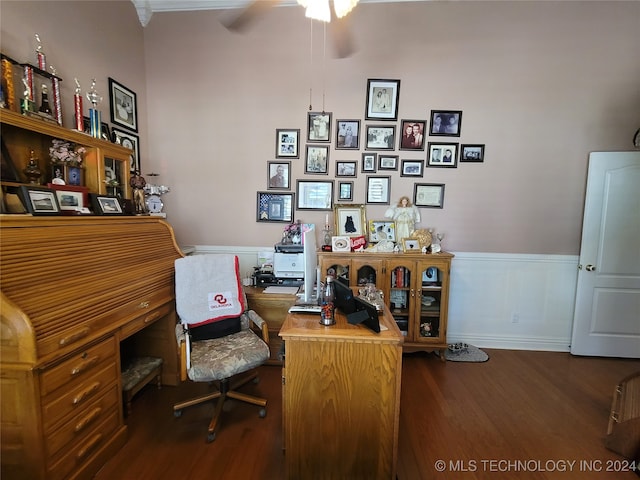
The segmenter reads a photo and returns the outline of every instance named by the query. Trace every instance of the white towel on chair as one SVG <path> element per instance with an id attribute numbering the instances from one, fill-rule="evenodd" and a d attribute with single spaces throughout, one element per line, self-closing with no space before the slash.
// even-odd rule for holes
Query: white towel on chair
<path id="1" fill-rule="evenodd" d="M 239 316 L 244 312 L 245 308 L 241 282 L 239 274 L 239 264 L 237 256 L 221 254 L 206 254 L 189 256 L 175 260 L 176 306 L 177 312 L 182 322 L 192 326 L 202 325 L 216 321 Z"/>

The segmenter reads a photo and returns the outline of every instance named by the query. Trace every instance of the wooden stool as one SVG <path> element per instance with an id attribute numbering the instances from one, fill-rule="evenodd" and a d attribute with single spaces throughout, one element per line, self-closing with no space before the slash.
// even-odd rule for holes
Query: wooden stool
<path id="1" fill-rule="evenodd" d="M 139 357 L 133 359 L 122 372 L 122 383 L 123 397 L 126 408 L 126 413 L 128 417 L 131 412 L 131 403 L 133 396 L 137 393 L 147 384 L 155 378 L 156 380 L 158 389 L 161 388 L 162 359 L 154 357 Z"/>

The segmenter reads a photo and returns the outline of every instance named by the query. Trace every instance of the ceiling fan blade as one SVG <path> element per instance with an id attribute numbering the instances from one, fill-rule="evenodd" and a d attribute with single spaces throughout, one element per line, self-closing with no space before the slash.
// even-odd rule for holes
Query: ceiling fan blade
<path id="1" fill-rule="evenodd" d="M 229 30 L 237 32 L 244 32 L 250 25 L 252 23 L 262 16 L 271 8 L 280 3 L 280 0 L 253 0 L 236 16 L 227 22 L 223 22 L 224 26 Z"/>
<path id="2" fill-rule="evenodd" d="M 337 18 L 332 11 L 332 18 L 329 24 L 329 33 L 334 45 L 334 53 L 337 58 L 349 58 L 356 50 L 351 31 L 350 22 L 350 18 L 352 14 L 347 15 L 341 18 Z"/>

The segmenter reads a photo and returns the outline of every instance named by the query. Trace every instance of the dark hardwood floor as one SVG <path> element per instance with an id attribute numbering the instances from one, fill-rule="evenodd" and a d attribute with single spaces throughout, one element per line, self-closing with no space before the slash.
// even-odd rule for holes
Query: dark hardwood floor
<path id="1" fill-rule="evenodd" d="M 442 363 L 435 354 L 417 353 L 404 355 L 397 475 L 399 480 L 445 479 L 638 479 L 631 471 L 620 472 L 627 462 L 603 446 L 614 387 L 623 377 L 640 370 L 640 360 L 574 357 L 566 353 L 496 350 L 487 350 L 491 360 L 485 363 Z M 179 418 L 173 417 L 172 404 L 203 391 L 207 386 L 188 382 L 178 387 L 145 387 L 134 400 L 132 415 L 126 419 L 129 427 L 129 443 L 95 476 L 96 480 L 257 479 L 284 479 L 284 458 L 282 448 L 282 403 L 280 367 L 265 366 L 260 368 L 260 383 L 246 385 L 246 391 L 265 396 L 269 400 L 267 418 L 259 419 L 257 407 L 236 402 L 230 403 L 215 442 L 205 443 L 206 430 L 214 404 L 191 407 Z"/>

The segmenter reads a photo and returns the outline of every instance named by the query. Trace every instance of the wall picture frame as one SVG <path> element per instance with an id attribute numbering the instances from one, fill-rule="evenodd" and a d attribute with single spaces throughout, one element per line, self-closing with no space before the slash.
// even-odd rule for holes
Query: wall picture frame
<path id="1" fill-rule="evenodd" d="M 335 177 L 357 177 L 357 161 L 336 161 L 336 168 Z"/>
<path id="2" fill-rule="evenodd" d="M 366 236 L 367 232 L 366 215 L 366 206 L 362 204 L 342 204 L 334 206 L 334 217 L 335 231 L 336 235 L 341 236 L 351 237 Z"/>
<path id="3" fill-rule="evenodd" d="M 275 189 L 290 190 L 291 182 L 291 161 L 267 161 L 267 181 L 268 189 Z"/>
<path id="4" fill-rule="evenodd" d="M 266 222 L 293 223 L 294 217 L 294 193 L 257 192 L 256 222 Z"/>
<path id="5" fill-rule="evenodd" d="M 403 159 L 401 163 L 401 177 L 423 177 L 423 172 L 424 162 L 421 160 L 415 160 Z"/>
<path id="6" fill-rule="evenodd" d="M 137 113 L 137 94 L 114 79 L 109 76 L 109 90 L 111 123 L 128 129 L 134 132 L 138 132 Z"/>
<path id="7" fill-rule="evenodd" d="M 370 120 L 383 120 L 396 121 L 398 117 L 398 111 L 400 84 L 400 80 L 368 79 L 367 84 L 365 119 Z"/>
<path id="8" fill-rule="evenodd" d="M 353 197 L 354 181 L 339 181 L 337 189 L 337 201 L 341 202 L 342 201 L 353 201 Z"/>
<path id="9" fill-rule="evenodd" d="M 484 162 L 485 148 L 485 144 L 462 144 L 460 147 L 460 155 L 459 162 L 469 162 L 480 163 Z"/>
<path id="10" fill-rule="evenodd" d="M 330 142 L 331 136 L 331 129 L 332 113 L 328 112 L 308 112 L 307 131 L 307 141 L 312 142 Z"/>
<path id="11" fill-rule="evenodd" d="M 391 177 L 389 176 L 367 176 L 366 199 L 366 204 L 380 204 L 382 205 L 390 203 Z"/>
<path id="12" fill-rule="evenodd" d="M 446 143 L 428 142 L 428 152 L 427 163 L 429 167 L 450 168 L 457 168 L 457 163 L 458 143 Z"/>
<path id="13" fill-rule="evenodd" d="M 351 119 L 347 120 L 340 119 L 336 121 L 336 138 L 335 149 L 338 150 L 344 149 L 345 150 L 359 150 L 360 126 L 360 120 L 355 120 Z"/>
<path id="14" fill-rule="evenodd" d="M 123 215 L 124 212 L 118 198 L 113 195 L 107 195 L 90 193 L 89 196 L 93 211 L 95 215 Z"/>
<path id="15" fill-rule="evenodd" d="M 120 144 L 124 147 L 128 148 L 133 151 L 130 157 L 130 165 L 129 163 L 130 172 L 134 172 L 136 171 L 141 172 L 141 164 L 140 157 L 139 136 L 113 127 L 112 131 L 114 138 L 119 138 Z"/>
<path id="16" fill-rule="evenodd" d="M 376 243 L 382 241 L 396 241 L 395 228 L 395 221 L 377 220 L 370 220 L 368 226 L 368 241 L 371 243 Z"/>
<path id="17" fill-rule="evenodd" d="M 459 137 L 461 132 L 462 111 L 458 110 L 431 110 L 430 119 L 430 125 L 429 136 L 452 136 Z"/>
<path id="18" fill-rule="evenodd" d="M 323 181 L 303 180 L 297 180 L 296 188 L 297 210 L 321 210 L 331 211 L 333 208 L 333 196 L 334 180 Z"/>
<path id="19" fill-rule="evenodd" d="M 306 145 L 305 168 L 305 174 L 313 174 L 328 175 L 329 150 L 329 145 Z"/>
<path id="20" fill-rule="evenodd" d="M 396 126 L 374 125 L 366 125 L 366 133 L 367 139 L 365 149 L 370 150 L 394 150 Z"/>
<path id="21" fill-rule="evenodd" d="M 399 137 L 399 150 L 423 151 L 425 147 L 425 140 L 426 120 L 403 120 L 401 122 Z"/>
<path id="22" fill-rule="evenodd" d="M 376 170 L 377 160 L 377 153 L 362 153 L 361 160 L 361 173 L 376 173 L 377 169 Z"/>
<path id="23" fill-rule="evenodd" d="M 21 185 L 18 191 L 18 195 L 24 206 L 27 212 L 35 216 L 38 215 L 59 215 L 61 211 L 57 196 L 53 189 L 43 187 L 27 185 Z"/>
<path id="24" fill-rule="evenodd" d="M 398 169 L 398 155 L 391 155 L 380 154 L 378 157 L 378 171 L 386 170 L 390 170 L 397 171 Z"/>
<path id="25" fill-rule="evenodd" d="M 275 158 L 299 158 L 299 147 L 300 129 L 276 129 L 276 137 Z"/>
<path id="26" fill-rule="evenodd" d="M 422 208 L 443 208 L 445 184 L 435 183 L 416 183 L 414 186 L 414 197 L 413 202 L 415 206 Z"/>

